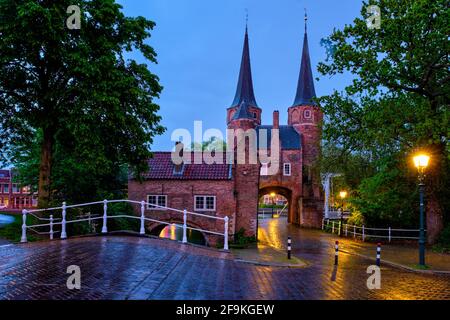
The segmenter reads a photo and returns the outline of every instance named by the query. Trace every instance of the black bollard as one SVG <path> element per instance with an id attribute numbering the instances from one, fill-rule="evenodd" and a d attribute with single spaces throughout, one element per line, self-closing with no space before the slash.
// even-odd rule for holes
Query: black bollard
<path id="1" fill-rule="evenodd" d="M 381 250 L 381 243 L 378 243 L 377 246 L 376 264 L 379 268 L 380 266 Z"/>
<path id="2" fill-rule="evenodd" d="M 288 259 L 291 259 L 291 237 L 288 237 L 287 251 L 287 255 Z"/>
<path id="3" fill-rule="evenodd" d="M 337 267 L 338 263 L 338 259 L 339 247 L 339 243 L 337 240 L 335 243 L 335 264 Z"/>

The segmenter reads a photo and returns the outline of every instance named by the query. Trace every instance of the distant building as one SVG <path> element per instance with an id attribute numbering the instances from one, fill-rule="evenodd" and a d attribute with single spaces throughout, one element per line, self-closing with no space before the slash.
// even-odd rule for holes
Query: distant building
<path id="1" fill-rule="evenodd" d="M 19 183 L 13 182 L 15 174 L 13 170 L 0 170 L 0 209 L 13 210 L 17 210 L 27 208 L 32 208 L 37 206 L 37 195 L 33 194 L 29 186 L 23 186 L 21 187 Z"/>
<path id="2" fill-rule="evenodd" d="M 274 197 L 271 196 L 273 195 L 267 194 L 260 199 L 260 205 L 283 205 L 287 204 L 288 201 L 283 196 L 277 195 Z"/>

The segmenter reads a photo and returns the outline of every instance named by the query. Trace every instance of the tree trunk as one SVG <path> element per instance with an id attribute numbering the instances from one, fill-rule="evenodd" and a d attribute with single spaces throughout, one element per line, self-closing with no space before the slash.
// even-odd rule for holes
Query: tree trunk
<path id="1" fill-rule="evenodd" d="M 50 188 L 50 180 L 51 176 L 52 160 L 54 139 L 52 130 L 46 128 L 43 132 L 43 140 L 41 148 L 40 161 L 39 175 L 38 196 L 38 208 L 44 208 L 48 207 L 51 195 Z"/>
<path id="2" fill-rule="evenodd" d="M 440 202 L 435 192 L 432 192 L 427 194 L 429 199 L 427 202 L 426 211 L 427 240 L 428 244 L 434 244 L 438 239 L 440 234 L 444 227 L 444 222 L 443 211 L 441 207 Z"/>
<path id="3" fill-rule="evenodd" d="M 429 168 L 427 168 L 427 172 L 429 172 L 429 177 L 426 182 L 427 186 L 426 193 L 426 217 L 427 239 L 428 244 L 434 244 L 438 239 L 440 234 L 444 227 L 444 210 L 441 202 L 444 193 L 442 189 L 446 187 L 443 180 L 447 176 L 444 171 L 447 167 L 445 162 L 446 160 L 445 145 L 440 144 L 431 146 L 431 156 Z"/>

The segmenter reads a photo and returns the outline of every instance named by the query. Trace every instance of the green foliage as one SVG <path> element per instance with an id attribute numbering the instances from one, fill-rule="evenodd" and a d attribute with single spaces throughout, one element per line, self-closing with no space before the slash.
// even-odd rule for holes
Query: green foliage
<path id="1" fill-rule="evenodd" d="M 245 230 L 246 229 L 242 228 L 237 232 L 236 232 L 234 236 L 234 240 L 230 245 L 231 248 L 243 248 L 253 243 L 256 243 L 256 238 L 253 236 L 249 237 L 245 236 Z"/>
<path id="2" fill-rule="evenodd" d="M 341 92 L 335 91 L 330 95 L 321 97 L 319 101 L 326 115 L 323 130 L 325 143 L 324 158 L 321 165 L 328 172 L 344 173 L 342 184 L 352 188 L 352 205 L 366 218 L 368 223 L 386 223 L 407 226 L 416 225 L 417 200 L 416 173 L 407 162 L 418 147 L 431 154 L 432 160 L 427 179 L 429 202 L 434 202 L 434 210 L 427 213 L 438 218 L 450 212 L 448 200 L 450 157 L 449 130 L 450 126 L 449 89 L 448 38 L 449 30 L 448 23 L 449 19 L 448 0 L 424 1 L 371 0 L 363 3 L 360 16 L 341 30 L 335 29 L 331 35 L 321 42 L 327 47 L 328 58 L 319 64 L 318 71 L 326 77 L 337 76 L 342 73 L 351 73 L 355 79 Z M 377 5 L 381 10 L 381 29 L 369 29 L 365 22 L 367 5 Z"/>
<path id="3" fill-rule="evenodd" d="M 132 231 L 139 232 L 140 226 L 140 219 L 122 218 L 115 218 L 113 219 L 108 219 L 108 231 Z M 135 216 L 136 215 L 131 204 L 127 203 L 115 203 L 109 205 L 108 211 L 108 215 L 114 216 L 123 215 Z"/>
<path id="4" fill-rule="evenodd" d="M 151 155 L 149 150 L 154 136 L 162 133 L 165 129 L 159 125 L 158 106 L 152 100 L 160 94 L 162 88 L 158 82 L 158 77 L 151 72 L 146 64 L 141 64 L 127 57 L 126 52 L 136 51 L 151 63 L 156 63 L 156 53 L 146 42 L 155 24 L 142 17 L 133 18 L 127 17 L 121 11 L 122 7 L 113 0 L 40 1 L 28 0 L 0 0 L 0 156 L 19 168 L 25 183 L 37 184 L 38 172 L 42 176 L 39 182 L 40 201 L 44 198 L 41 192 L 46 190 L 54 200 L 80 201 L 93 199 L 104 193 L 120 194 L 124 186 L 122 176 L 129 168 L 136 172 L 141 172 L 147 168 L 146 159 Z M 78 5 L 82 12 L 80 30 L 68 30 L 65 25 L 66 9 L 70 5 Z"/>
<path id="5" fill-rule="evenodd" d="M 280 209 L 284 208 L 284 205 L 268 204 L 259 204 L 259 206 L 258 204 L 259 208 L 269 208 Z"/>
<path id="6" fill-rule="evenodd" d="M 364 216 L 360 211 L 353 211 L 347 220 L 346 224 L 351 225 L 358 226 L 362 226 L 366 224 Z"/>
<path id="7" fill-rule="evenodd" d="M 11 215 L 15 220 L 11 223 L 6 225 L 0 228 L 0 238 L 2 238 L 14 242 L 20 242 L 21 238 L 22 230 L 22 215 Z M 28 230 L 27 240 L 30 242 L 36 241 L 39 238 Z M 27 224 L 35 224 L 39 221 L 32 216 L 27 216 Z M 7 215 L 9 214 L 4 214 Z"/>
<path id="8" fill-rule="evenodd" d="M 196 151 L 200 150 L 203 151 L 215 151 L 219 152 L 226 151 L 227 146 L 225 141 L 214 136 L 207 140 L 202 143 L 201 144 L 197 142 L 193 142 L 190 147 L 191 150 Z"/>
<path id="9" fill-rule="evenodd" d="M 418 197 L 417 188 L 415 181 L 411 179 L 407 179 L 404 175 L 405 170 L 391 161 L 384 168 L 380 168 L 379 172 L 370 177 L 363 179 L 357 191 L 357 197 L 351 200 L 352 204 L 359 210 L 364 217 L 368 225 L 373 226 L 412 227 L 416 227 L 418 219 L 417 210 L 417 201 Z"/>
<path id="10" fill-rule="evenodd" d="M 440 248 L 442 252 L 450 252 L 450 225 L 447 225 L 447 226 L 442 232 L 438 241 L 438 245 Z"/>

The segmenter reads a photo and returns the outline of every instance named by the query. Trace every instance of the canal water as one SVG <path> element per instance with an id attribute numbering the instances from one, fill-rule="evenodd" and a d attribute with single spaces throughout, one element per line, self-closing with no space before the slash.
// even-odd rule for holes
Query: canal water
<path id="1" fill-rule="evenodd" d="M 0 214 L 0 228 L 1 228 L 5 226 L 14 222 L 14 217 L 6 215 Z"/>
<path id="2" fill-rule="evenodd" d="M 167 226 L 163 229 L 159 235 L 159 237 L 173 240 L 182 241 L 183 233 L 183 228 L 172 224 Z M 206 242 L 204 237 L 202 233 L 198 231 L 194 230 L 187 229 L 187 234 L 188 242 L 191 243 L 201 245 L 206 245 Z"/>

